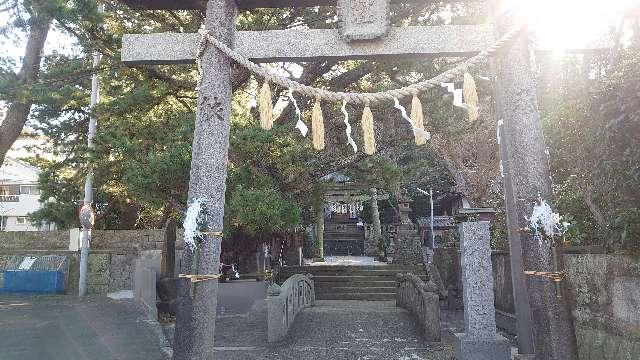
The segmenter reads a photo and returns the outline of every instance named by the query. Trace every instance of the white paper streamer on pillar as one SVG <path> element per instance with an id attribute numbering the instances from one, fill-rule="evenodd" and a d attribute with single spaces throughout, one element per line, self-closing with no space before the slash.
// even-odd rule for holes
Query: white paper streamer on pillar
<path id="1" fill-rule="evenodd" d="M 501 143 L 501 129 L 504 123 L 503 119 L 500 119 L 497 124 L 496 130 L 497 142 L 499 146 Z"/>
<path id="2" fill-rule="evenodd" d="M 295 127 L 300 131 L 303 137 L 306 137 L 308 133 L 308 128 L 306 124 L 302 121 L 302 115 L 296 100 L 293 95 L 293 91 L 290 87 L 288 94 L 288 95 L 294 106 L 298 120 Z"/>
<path id="3" fill-rule="evenodd" d="M 430 140 L 431 136 L 430 132 L 427 131 L 418 127 L 414 126 L 413 122 L 409 116 L 407 114 L 406 110 L 399 102 L 398 98 L 394 98 L 394 103 L 395 101 L 394 107 L 399 110 L 400 110 L 402 117 L 407 121 L 408 121 L 411 126 L 414 133 L 414 135 L 419 135 L 424 136 L 425 140 Z"/>
<path id="4" fill-rule="evenodd" d="M 354 153 L 357 153 L 358 147 L 357 149 L 357 145 L 351 136 L 352 130 L 351 126 L 349 122 L 349 116 L 346 107 L 347 102 L 345 101 L 344 100 L 341 109 L 344 115 L 344 122 L 346 126 L 346 131 L 348 142 L 352 147 L 354 151 Z"/>

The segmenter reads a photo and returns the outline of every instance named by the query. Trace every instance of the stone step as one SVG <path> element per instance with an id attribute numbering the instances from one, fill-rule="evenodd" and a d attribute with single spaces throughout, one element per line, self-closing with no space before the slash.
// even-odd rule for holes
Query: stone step
<path id="1" fill-rule="evenodd" d="M 390 276 L 395 277 L 399 273 L 406 273 L 407 271 L 389 270 L 384 269 L 358 270 L 332 269 L 320 269 L 308 272 L 315 276 Z M 425 271 L 408 271 L 410 272 L 417 275 L 426 275 Z M 296 272 L 283 271 L 280 273 L 290 275 Z"/>
<path id="2" fill-rule="evenodd" d="M 395 294 L 396 288 L 395 286 L 387 287 L 374 287 L 352 286 L 343 286 L 339 287 L 329 286 L 317 286 L 315 288 L 316 294 L 325 294 L 348 293 L 376 293 Z"/>
<path id="3" fill-rule="evenodd" d="M 349 236 L 349 235 L 345 236 L 344 234 L 334 234 L 336 235 L 332 235 L 324 237 L 325 244 L 327 242 L 364 242 L 365 240 L 364 236 L 358 235 Z"/>
<path id="4" fill-rule="evenodd" d="M 349 230 L 340 230 L 333 229 L 329 230 L 326 230 L 322 233 L 326 236 L 329 235 L 342 235 L 357 236 L 364 237 L 365 234 L 364 231 L 358 231 L 357 229 Z"/>
<path id="5" fill-rule="evenodd" d="M 314 276 L 313 280 L 317 283 L 322 282 L 352 282 L 375 281 L 395 281 L 395 276 L 357 276 L 359 275 L 353 276 L 330 276 L 320 275 L 318 276 Z M 424 276 L 420 276 L 421 279 L 426 280 L 426 275 L 422 275 Z"/>
<path id="6" fill-rule="evenodd" d="M 377 301 L 389 301 L 395 299 L 395 293 L 329 293 L 331 294 L 316 293 L 316 300 L 354 300 Z"/>
<path id="7" fill-rule="evenodd" d="M 424 271 L 424 266 L 416 266 L 396 265 L 392 264 L 386 265 L 361 265 L 363 266 L 355 265 L 328 265 L 298 266 L 288 266 L 283 268 L 282 271 L 294 272 L 295 273 L 312 272 L 316 270 L 327 269 L 336 270 L 340 270 L 344 269 L 349 270 L 374 270 L 378 269 L 391 270 L 402 272 L 407 272 Z"/>
<path id="8" fill-rule="evenodd" d="M 336 282 L 332 281 L 328 282 L 324 282 L 314 281 L 315 287 L 316 289 L 323 288 L 330 288 L 353 287 L 359 287 L 363 288 L 368 287 L 396 287 L 396 280 L 375 280 L 373 281 L 360 281 L 350 282 L 352 281 Z"/>

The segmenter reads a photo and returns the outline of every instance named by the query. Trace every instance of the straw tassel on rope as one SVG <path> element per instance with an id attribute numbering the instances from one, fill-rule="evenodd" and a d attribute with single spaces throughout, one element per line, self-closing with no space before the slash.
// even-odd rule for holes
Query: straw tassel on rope
<path id="1" fill-rule="evenodd" d="M 411 112 L 411 119 L 415 128 L 424 129 L 424 117 L 422 105 L 420 100 L 417 95 L 414 94 L 412 101 Z M 427 140 L 426 136 L 421 132 L 414 132 L 415 142 L 418 145 L 422 145 L 426 144 Z"/>
<path id="2" fill-rule="evenodd" d="M 361 123 L 363 132 L 364 148 L 364 152 L 369 155 L 373 155 L 375 153 L 376 149 L 373 120 L 373 115 L 368 103 L 366 104 L 363 111 Z"/>
<path id="3" fill-rule="evenodd" d="M 312 112 L 312 134 L 313 146 L 315 150 L 323 150 L 325 147 L 325 133 L 323 116 L 320 99 L 317 98 L 314 106 Z"/>
<path id="4" fill-rule="evenodd" d="M 258 99 L 258 103 L 260 115 L 260 124 L 263 129 L 267 130 L 271 130 L 273 125 L 273 115 L 272 98 L 272 94 L 268 82 L 265 81 L 259 93 Z"/>
<path id="5" fill-rule="evenodd" d="M 469 114 L 469 120 L 473 122 L 479 118 L 479 112 L 478 103 L 479 101 L 475 81 L 473 77 L 470 73 L 466 72 L 464 75 L 463 90 L 464 97 L 464 101 L 467 106 L 468 116 Z"/>

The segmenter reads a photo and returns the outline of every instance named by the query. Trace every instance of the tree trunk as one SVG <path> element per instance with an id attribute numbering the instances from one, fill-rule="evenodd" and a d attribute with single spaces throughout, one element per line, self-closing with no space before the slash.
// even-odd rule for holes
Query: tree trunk
<path id="1" fill-rule="evenodd" d="M 47 15 L 39 15 L 32 18 L 32 23 L 30 27 L 22 67 L 16 78 L 16 87 L 31 86 L 38 78 L 43 49 L 52 21 L 51 17 Z M 19 137 L 26 122 L 33 102 L 29 96 L 24 97 L 19 89 L 14 92 L 9 101 L 9 105 L 8 110 L 0 126 L 0 164 L 2 164 L 7 153 L 17 138 Z"/>

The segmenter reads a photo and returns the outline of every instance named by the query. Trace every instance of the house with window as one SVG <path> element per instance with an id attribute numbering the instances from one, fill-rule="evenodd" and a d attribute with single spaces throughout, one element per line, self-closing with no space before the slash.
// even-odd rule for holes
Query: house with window
<path id="1" fill-rule="evenodd" d="M 0 169 L 0 231 L 30 231 L 55 230 L 54 224 L 32 224 L 29 219 L 29 214 L 38 210 L 43 206 L 40 200 L 40 192 L 38 186 L 39 169 L 24 162 L 11 158 L 7 157 Z"/>

